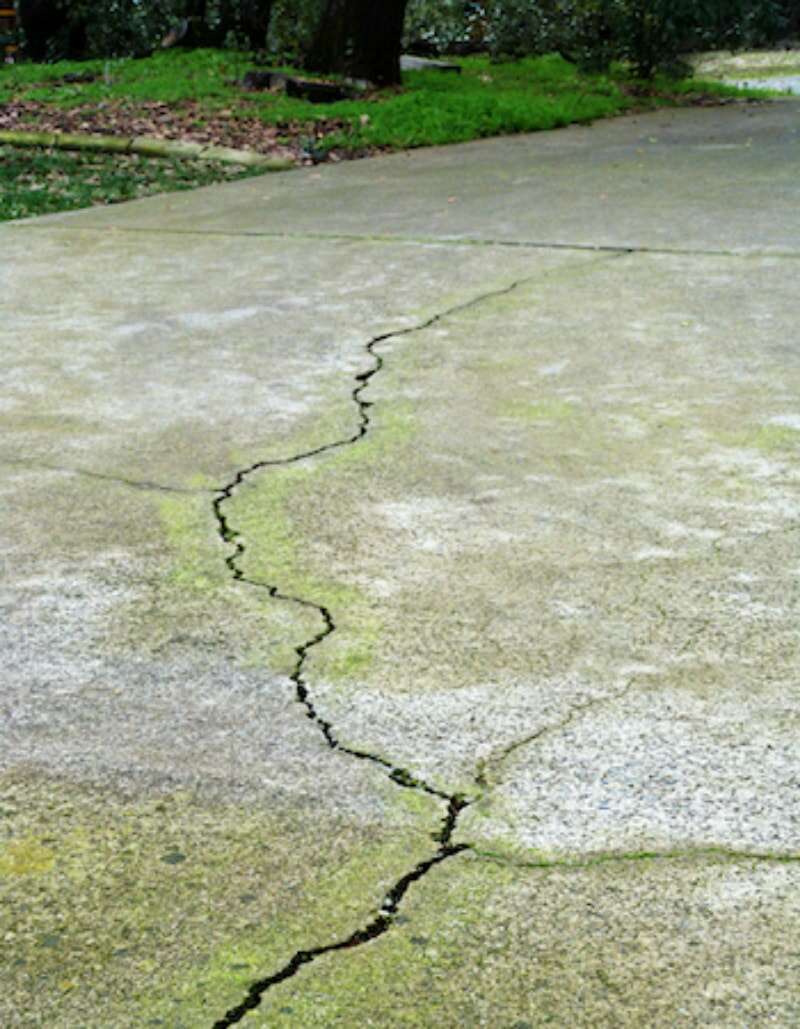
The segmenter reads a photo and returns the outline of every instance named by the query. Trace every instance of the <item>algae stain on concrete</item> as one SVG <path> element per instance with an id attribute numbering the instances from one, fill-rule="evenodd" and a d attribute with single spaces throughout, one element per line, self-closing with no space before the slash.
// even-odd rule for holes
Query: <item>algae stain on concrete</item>
<path id="1" fill-rule="evenodd" d="M 287 675 L 292 670 L 297 642 L 312 634 L 316 621 L 311 612 L 297 611 L 268 597 L 265 591 L 238 587 L 231 579 L 209 495 L 165 496 L 152 501 L 150 547 L 142 564 L 135 595 L 116 612 L 111 643 L 124 653 L 132 647 L 140 652 L 182 654 L 201 648 L 205 656 L 212 647 L 245 668 L 264 668 Z"/>
<path id="2" fill-rule="evenodd" d="M 315 526 L 308 524 L 307 509 L 323 508 L 338 479 L 352 475 L 362 466 L 390 460 L 396 449 L 414 436 L 414 417 L 408 405 L 396 404 L 381 412 L 379 429 L 352 444 L 332 430 L 332 441 L 343 439 L 343 445 L 312 459 L 265 468 L 250 475 L 225 504 L 226 518 L 245 549 L 238 563 L 248 581 L 277 589 L 284 596 L 324 606 L 351 628 L 335 635 L 314 658 L 319 672 L 336 681 L 359 677 L 371 664 L 383 628 L 363 590 L 314 557 Z M 192 485 L 209 491 L 206 495 L 165 496 L 154 502 L 154 543 L 158 544 L 158 571 L 145 576 L 148 585 L 118 618 L 123 646 L 134 640 L 160 652 L 186 640 L 225 639 L 238 664 L 246 668 L 265 668 L 288 675 L 296 661 L 296 646 L 320 631 L 320 617 L 314 608 L 268 596 L 267 590 L 234 583 L 224 561 L 228 551 L 220 541 L 208 480 L 198 479 Z M 289 456 L 319 445 L 319 426 L 304 429 L 286 443 Z"/>
<path id="3" fill-rule="evenodd" d="M 760 427 L 754 434 L 752 439 L 753 443 L 758 449 L 770 452 L 788 449 L 795 449 L 800 447 L 800 430 L 795 428 L 776 424 L 769 424 Z"/>
<path id="4" fill-rule="evenodd" d="M 255 977 L 280 964 L 299 947 L 345 936 L 365 922 L 410 861 L 422 860 L 430 850 L 429 829 L 440 809 L 434 798 L 421 798 L 412 812 L 389 782 L 379 784 L 388 824 L 317 808 L 312 816 L 291 798 L 281 803 L 279 790 L 270 811 L 256 811 L 238 804 L 203 805 L 196 797 L 179 793 L 126 801 L 114 794 L 45 779 L 0 781 L 0 789 L 14 804 L 12 840 L 0 848 L 0 958 L 0 1025 L 11 1025 L 23 1010 L 33 1026 L 146 1025 L 146 1017 L 159 1017 L 171 1026 L 210 1024 L 208 1004 L 223 1011 Z"/>
<path id="5" fill-rule="evenodd" d="M 372 665 L 384 627 L 367 592 L 352 579 L 358 568 L 332 568 L 319 545 L 316 514 L 338 504 L 343 490 L 357 493 L 363 472 L 392 461 L 403 447 L 410 445 L 415 433 L 415 421 L 409 404 L 394 404 L 380 415 L 378 423 L 361 439 L 303 462 L 263 470 L 245 483 L 227 505 L 227 515 L 245 549 L 240 563 L 247 579 L 276 587 L 282 595 L 324 607 L 332 614 L 338 629 L 313 656 L 315 673 L 331 681 L 350 681 L 361 677 Z"/>
<path id="6" fill-rule="evenodd" d="M 55 852 L 36 838 L 26 838 L 9 841 L 0 849 L 0 877 L 41 875 L 49 871 L 55 863 Z"/>
<path id="7" fill-rule="evenodd" d="M 347 622 L 356 621 L 359 630 L 355 639 L 334 634 L 313 658 L 318 673 L 334 679 L 349 679 L 365 671 L 371 664 L 381 633 L 381 623 L 370 609 L 369 600 L 360 588 L 340 582 L 314 562 L 304 544 L 304 531 L 291 514 L 296 505 L 324 503 L 324 485 L 314 481 L 314 471 L 291 469 L 269 479 L 254 489 L 243 506 L 237 509 L 237 527 L 247 548 L 244 563 L 248 577 L 276 586 L 282 594 L 325 607 L 331 612 L 338 627 L 345 612 Z"/>
<path id="8" fill-rule="evenodd" d="M 328 859 L 326 867 L 315 868 L 297 904 L 272 908 L 269 919 L 248 926 L 247 931 L 218 945 L 205 962 L 194 965 L 183 984 L 175 984 L 168 997 L 163 995 L 152 1004 L 143 996 L 143 1015 L 179 1018 L 184 1025 L 202 1025 L 207 1023 L 210 1004 L 221 1010 L 240 999 L 253 981 L 280 968 L 298 948 L 331 944 L 355 931 L 378 910 L 385 893 L 410 860 L 421 860 L 427 856 L 430 843 L 426 832 L 398 833 L 391 839 L 362 840 L 350 857 L 341 853 L 338 865 Z M 420 815 L 420 825 L 429 825 L 436 812 L 436 803 L 426 797 L 413 812 Z"/>
<path id="9" fill-rule="evenodd" d="M 501 416 L 529 423 L 546 422 L 564 422 L 574 420 L 578 417 L 578 410 L 575 404 L 556 398 L 546 398 L 539 401 L 514 401 L 500 408 L 498 412 Z"/>
<path id="10" fill-rule="evenodd" d="M 216 535 L 213 517 L 209 515 L 207 498 L 191 496 L 164 497 L 159 503 L 159 516 L 168 546 L 173 556 L 168 580 L 179 588 L 202 593 L 227 585 L 226 578 L 219 569 L 219 562 L 215 553 Z"/>

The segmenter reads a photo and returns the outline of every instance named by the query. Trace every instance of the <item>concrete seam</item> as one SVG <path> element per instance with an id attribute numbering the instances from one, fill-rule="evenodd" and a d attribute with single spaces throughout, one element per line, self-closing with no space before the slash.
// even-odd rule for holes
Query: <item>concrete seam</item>
<path id="1" fill-rule="evenodd" d="M 35 219 L 4 223 L 8 227 L 18 229 L 58 229 L 71 232 L 122 233 L 160 236 L 164 235 L 222 237 L 228 238 L 326 242 L 357 242 L 382 244 L 487 248 L 497 247 L 516 249 L 545 250 L 693 257 L 715 257 L 742 260 L 772 259 L 787 260 L 800 260 L 800 251 L 789 250 L 763 251 L 754 250 L 742 251 L 727 249 L 641 246 L 634 244 L 611 244 L 550 241 L 412 236 L 399 236 L 347 233 L 303 233 L 256 231 L 235 232 L 211 229 L 175 229 L 155 227 L 72 225 Z"/>

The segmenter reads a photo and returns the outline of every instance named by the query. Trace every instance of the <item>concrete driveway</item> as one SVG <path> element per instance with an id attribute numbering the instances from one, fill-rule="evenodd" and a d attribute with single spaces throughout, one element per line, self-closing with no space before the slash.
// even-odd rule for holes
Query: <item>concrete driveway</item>
<path id="1" fill-rule="evenodd" d="M 787 1026 L 800 1024 L 800 103 L 661 112 L 578 128 L 313 169 L 3 227 L 0 231 L 2 545 L 0 743 L 0 1025 L 11 1027 L 290 1027 Z"/>

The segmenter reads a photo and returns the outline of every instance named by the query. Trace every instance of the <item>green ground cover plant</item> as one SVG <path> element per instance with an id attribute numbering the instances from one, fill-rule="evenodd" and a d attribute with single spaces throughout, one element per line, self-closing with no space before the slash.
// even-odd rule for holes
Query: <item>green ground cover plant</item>
<path id="1" fill-rule="evenodd" d="M 30 150 L 0 145 L 0 222 L 106 203 L 112 203 L 163 192 L 188 189 L 254 174 L 250 169 L 201 161 L 180 161 L 115 155 L 83 154 L 43 149 Z"/>
<path id="2" fill-rule="evenodd" d="M 149 135 L 250 149 L 303 163 L 352 157 L 387 150 L 461 142 L 489 136 L 543 130 L 620 114 L 629 110 L 749 95 L 726 85 L 660 76 L 646 83 L 633 80 L 620 65 L 602 73 L 588 74 L 556 54 L 497 63 L 485 55 L 461 58 L 462 74 L 425 71 L 406 72 L 403 88 L 374 91 L 338 103 L 314 104 L 277 93 L 245 91 L 239 83 L 253 63 L 242 51 L 208 50 L 160 52 L 146 58 L 13 65 L 0 68 L 0 129 L 141 136 Z M 206 162 L 0 147 L 0 221 L 122 200 L 237 178 L 256 171 Z"/>
<path id="3" fill-rule="evenodd" d="M 737 91 L 719 84 L 662 80 L 642 91 L 618 68 L 603 74 L 585 74 L 557 54 L 526 58 L 512 62 L 494 63 L 485 55 L 463 58 L 461 75 L 424 71 L 406 72 L 403 89 L 369 93 L 357 99 L 317 105 L 270 92 L 248 93 L 238 84 L 250 64 L 246 55 L 236 51 L 200 50 L 185 52 L 159 52 L 147 58 L 12 66 L 0 70 L 0 104 L 15 101 L 63 111 L 91 105 L 101 112 L 148 102 L 192 106 L 195 119 L 223 111 L 231 119 L 256 119 L 292 133 L 306 131 L 321 137 L 321 149 L 399 148 L 456 142 L 498 134 L 534 131 L 618 114 L 643 103 L 668 103 L 694 93 L 728 97 Z M 92 82 L 69 81 L 77 75 L 98 76 Z"/>

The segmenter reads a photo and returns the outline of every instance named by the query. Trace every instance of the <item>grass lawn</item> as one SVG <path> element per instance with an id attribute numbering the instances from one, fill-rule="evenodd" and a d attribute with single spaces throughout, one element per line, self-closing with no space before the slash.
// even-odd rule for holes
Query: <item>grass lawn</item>
<path id="1" fill-rule="evenodd" d="M 180 161 L 144 158 L 138 156 L 85 154 L 41 149 L 31 150 L 0 145 L 0 221 L 16 219 L 131 199 L 157 193 L 190 188 L 252 175 L 254 171 L 237 166 L 198 161 Z"/>
<path id="2" fill-rule="evenodd" d="M 385 90 L 362 99 L 320 105 L 268 93 L 248 93 L 235 84 L 251 65 L 246 54 L 231 51 L 199 50 L 158 52 L 148 58 L 0 67 L 0 105 L 15 100 L 34 101 L 64 110 L 90 105 L 133 105 L 144 102 L 162 102 L 179 108 L 188 106 L 201 118 L 224 109 L 230 118 L 256 118 L 271 125 L 288 128 L 333 125 L 337 144 L 360 150 L 366 147 L 407 147 L 455 142 L 503 133 L 535 131 L 616 114 L 643 103 L 643 97 L 624 76 L 583 75 L 561 57 L 553 55 L 494 65 L 486 56 L 461 59 L 462 75 L 425 71 L 406 72 L 403 90 Z M 736 90 L 716 83 L 656 81 L 647 94 L 650 103 L 669 103 L 697 92 L 722 97 L 736 95 Z M 65 75 L 97 74 L 94 82 L 64 82 Z"/>
<path id="3" fill-rule="evenodd" d="M 0 66 L 0 128 L 158 136 L 187 139 L 292 156 L 300 163 L 329 158 L 340 159 L 377 151 L 458 142 L 489 136 L 541 130 L 615 115 L 633 109 L 749 95 L 718 83 L 659 80 L 644 87 L 619 72 L 608 75 L 585 75 L 556 54 L 495 65 L 486 57 L 461 58 L 462 75 L 425 70 L 405 73 L 403 89 L 384 90 L 337 103 L 315 104 L 268 92 L 247 92 L 237 84 L 252 64 L 248 54 L 216 50 L 172 51 L 137 59 Z M 174 164 L 123 158 L 81 157 L 0 150 L 0 218 L 113 201 L 170 188 L 186 188 L 244 172 L 200 167 L 197 162 Z"/>

